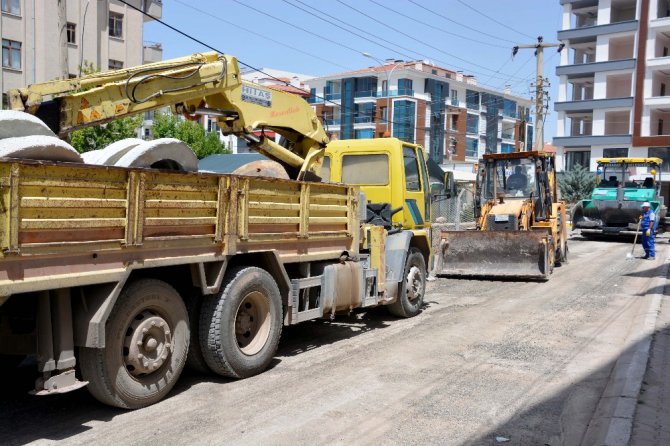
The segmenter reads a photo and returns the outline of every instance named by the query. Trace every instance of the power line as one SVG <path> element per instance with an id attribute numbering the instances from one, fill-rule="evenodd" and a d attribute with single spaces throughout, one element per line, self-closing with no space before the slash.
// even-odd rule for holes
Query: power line
<path id="1" fill-rule="evenodd" d="M 522 32 L 517 29 L 513 28 L 508 25 L 493 18 L 478 10 L 470 5 L 469 5 L 462 0 L 457 0 L 461 5 L 465 6 L 478 14 L 504 27 L 519 34 L 532 39 L 535 38 L 529 35 Z"/>
<path id="2" fill-rule="evenodd" d="M 118 1 L 163 25 L 183 36 L 198 43 L 203 46 L 220 54 L 225 54 L 222 51 L 180 30 L 158 18 L 153 16 L 139 8 L 129 3 L 125 0 L 118 0 Z M 245 63 L 238 59 L 238 63 L 239 63 L 253 70 L 257 71 L 266 75 L 286 85 L 290 85 L 289 83 L 264 72 L 260 69 Z"/>
<path id="3" fill-rule="evenodd" d="M 383 8 L 403 17 L 428 27 L 436 30 L 442 33 L 470 41 L 470 42 L 477 43 L 493 47 L 502 48 L 508 48 L 505 46 L 496 44 L 475 39 L 445 30 L 439 27 L 435 26 L 431 24 L 415 18 L 409 16 L 405 13 L 396 10 L 388 6 L 387 4 L 383 4 L 375 0 L 367 0 Z"/>
<path id="4" fill-rule="evenodd" d="M 293 0 L 311 9 L 310 11 L 293 4 L 286 0 L 281 0 L 286 3 L 331 25 L 355 35 L 369 42 L 393 52 L 397 52 L 398 48 L 416 54 L 414 55 L 400 52 L 396 53 L 407 58 L 416 60 L 418 54 L 421 58 L 428 59 L 432 59 L 443 64 L 455 68 L 459 68 L 477 74 L 484 76 L 490 76 L 487 74 L 471 70 L 464 67 L 460 67 L 424 54 L 414 51 L 399 44 L 375 35 L 345 22 L 323 11 L 306 4 L 300 0 Z M 381 44 L 362 36 L 358 33 L 344 28 L 316 14 L 311 11 L 315 11 L 325 16 L 344 24 L 349 27 L 371 36 L 376 39 L 387 43 L 394 46 L 390 47 Z M 497 77 L 494 72 L 493 77 L 502 79 L 502 77 Z M 361 54 L 362 50 L 357 52 Z"/>
<path id="5" fill-rule="evenodd" d="M 515 41 L 510 40 L 502 38 L 499 36 L 493 35 L 469 26 L 458 22 L 448 17 L 430 9 L 413 0 L 407 0 L 411 3 L 427 11 L 444 19 L 445 20 L 457 25 L 476 32 L 480 34 L 488 36 L 500 41 L 505 41 L 511 43 L 515 43 Z"/>
<path id="6" fill-rule="evenodd" d="M 186 7 L 201 13 L 218 21 L 222 22 L 251 34 L 272 42 L 300 53 L 333 65 L 350 71 L 352 68 L 344 66 L 333 61 L 308 52 L 279 41 L 243 27 L 233 22 L 227 20 L 215 15 L 208 11 L 205 11 L 189 4 L 181 0 L 172 0 Z"/>
<path id="7" fill-rule="evenodd" d="M 462 61 L 466 63 L 483 69 L 492 72 L 495 71 L 485 66 L 474 63 L 450 53 L 446 52 L 439 48 L 435 46 L 429 44 L 397 28 L 391 26 L 387 23 L 382 22 L 366 13 L 348 4 L 341 0 L 335 0 L 339 3 L 370 19 L 371 20 L 393 30 L 398 33 L 408 38 L 455 59 Z"/>

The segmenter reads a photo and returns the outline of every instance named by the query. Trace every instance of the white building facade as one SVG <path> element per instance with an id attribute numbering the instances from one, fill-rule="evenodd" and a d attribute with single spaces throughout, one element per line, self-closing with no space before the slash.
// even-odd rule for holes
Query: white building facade
<path id="1" fill-rule="evenodd" d="M 558 119 L 556 133 L 553 143 L 557 148 L 559 169 L 571 170 L 578 163 L 594 171 L 597 159 L 603 157 L 658 157 L 664 159 L 663 172 L 670 172 L 670 2 L 666 0 L 559 0 L 563 7 L 563 25 L 557 36 L 566 46 L 556 71 L 560 81 L 558 99 L 554 105 Z"/>
<path id="2" fill-rule="evenodd" d="M 144 43 L 143 38 L 143 24 L 150 19 L 143 14 L 115 0 L 35 0 L 1 0 L 0 33 L 2 40 L 2 74 L 0 78 L 0 89 L 4 94 L 7 90 L 53 79 L 78 76 L 83 62 L 89 63 L 95 68 L 105 70 L 134 66 L 162 59 L 162 49 L 159 43 Z M 162 16 L 162 0 L 130 0 L 133 5 L 158 18 Z"/>

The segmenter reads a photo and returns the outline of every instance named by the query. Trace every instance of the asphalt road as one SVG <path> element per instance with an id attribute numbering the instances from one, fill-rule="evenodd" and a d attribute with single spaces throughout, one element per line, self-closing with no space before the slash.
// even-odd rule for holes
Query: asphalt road
<path id="1" fill-rule="evenodd" d="M 285 328 L 278 355 L 268 371 L 250 379 L 235 381 L 209 376 L 184 375 L 169 398 L 151 407 L 131 412 L 103 407 L 83 391 L 51 397 L 30 397 L 24 391 L 31 386 L 26 377 L 11 377 L 0 381 L 0 444 L 165 444 L 499 444 L 498 440 L 509 439 L 505 444 L 581 444 L 599 434 L 589 423 L 602 403 L 615 361 L 642 341 L 639 329 L 656 282 L 666 272 L 667 240 L 660 240 L 656 261 L 626 260 L 630 244 L 574 239 L 570 243 L 570 263 L 556 269 L 549 282 L 479 281 L 441 278 L 429 284 L 426 309 L 417 317 L 405 320 L 395 319 L 380 309 L 338 318 L 333 322 L 319 321 Z"/>

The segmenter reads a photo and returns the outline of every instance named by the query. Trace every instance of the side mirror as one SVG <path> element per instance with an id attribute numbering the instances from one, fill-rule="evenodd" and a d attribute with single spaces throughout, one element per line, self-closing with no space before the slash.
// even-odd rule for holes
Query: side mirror
<path id="1" fill-rule="evenodd" d="M 457 189 L 456 184 L 454 180 L 454 176 L 453 172 L 448 171 L 444 173 L 444 187 L 445 195 L 449 198 L 455 197 L 457 194 Z"/>

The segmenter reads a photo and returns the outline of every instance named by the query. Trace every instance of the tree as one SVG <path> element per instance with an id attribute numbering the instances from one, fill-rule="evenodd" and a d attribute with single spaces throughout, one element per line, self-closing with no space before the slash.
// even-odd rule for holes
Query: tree
<path id="1" fill-rule="evenodd" d="M 558 183 L 562 198 L 567 204 L 573 204 L 581 200 L 590 196 L 595 185 L 596 177 L 585 167 L 577 163 L 572 170 L 566 172 L 563 177 L 560 178 Z"/>
<path id="2" fill-rule="evenodd" d="M 141 115 L 119 119 L 98 126 L 94 126 L 72 132 L 70 139 L 71 144 L 77 151 L 81 153 L 93 150 L 101 149 L 116 141 L 137 136 L 137 129 L 141 124 L 143 119 Z"/>
<path id="3" fill-rule="evenodd" d="M 217 132 L 205 132 L 203 126 L 196 122 L 176 119 L 178 118 L 170 113 L 156 113 L 154 117 L 152 131 L 154 138 L 175 138 L 184 142 L 189 145 L 199 159 L 214 154 L 232 153 L 220 139 Z"/>
<path id="4" fill-rule="evenodd" d="M 137 136 L 137 130 L 140 126 L 143 120 L 142 115 L 138 115 L 125 118 L 117 119 L 105 124 L 89 127 L 79 130 L 73 131 L 70 136 L 70 141 L 73 147 L 80 153 L 103 148 L 116 141 Z M 84 61 L 80 69 L 82 75 L 92 74 L 101 71 L 88 61 Z"/>

